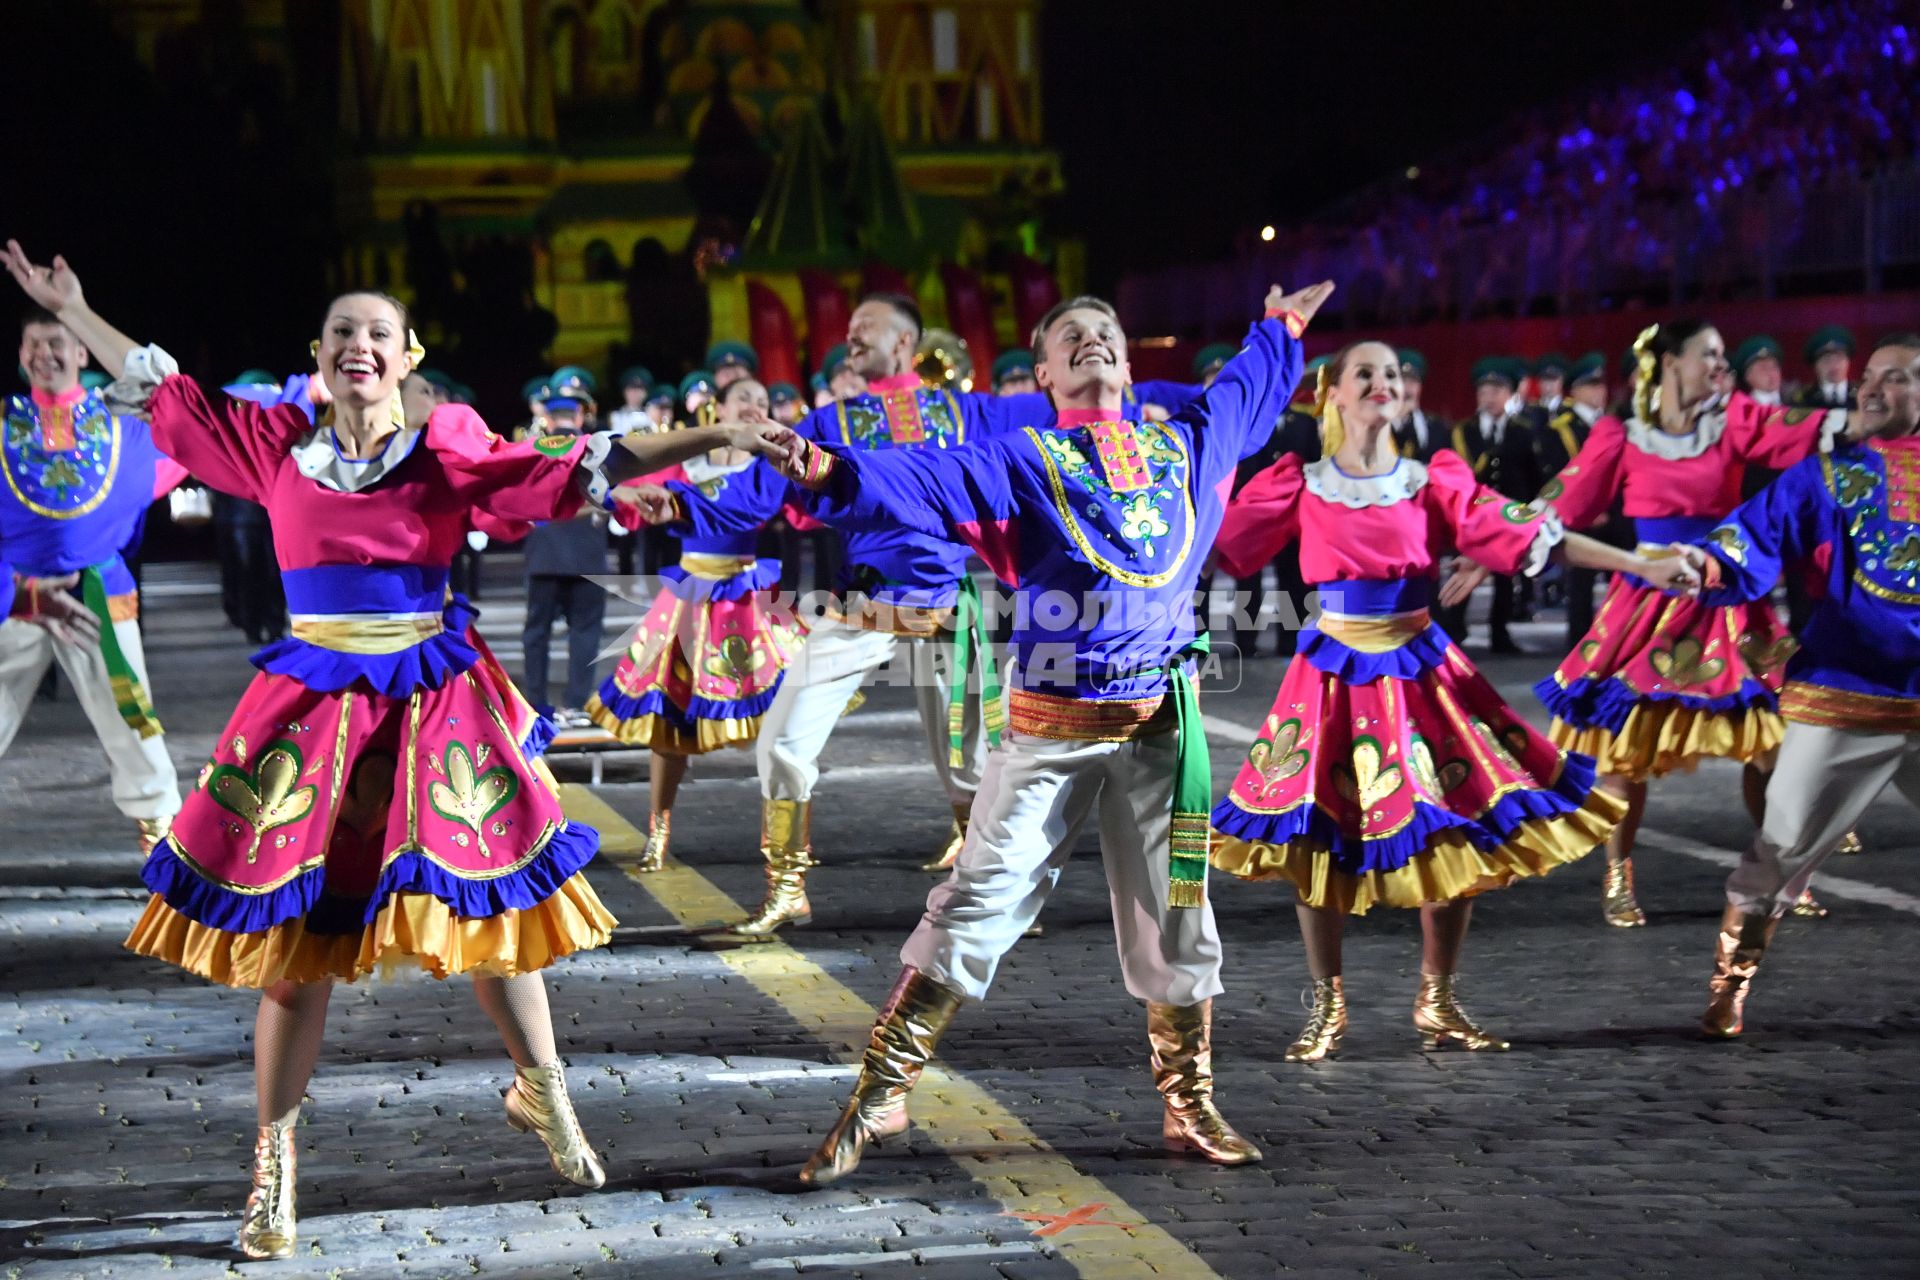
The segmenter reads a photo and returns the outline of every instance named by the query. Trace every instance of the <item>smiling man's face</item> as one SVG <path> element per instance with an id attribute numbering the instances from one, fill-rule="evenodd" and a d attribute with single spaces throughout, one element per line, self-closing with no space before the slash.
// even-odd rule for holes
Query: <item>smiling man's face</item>
<path id="1" fill-rule="evenodd" d="M 1063 312 L 1045 332 L 1037 357 L 1035 376 L 1040 388 L 1052 394 L 1058 402 L 1073 402 L 1101 390 L 1122 391 L 1131 380 L 1125 336 L 1118 321 L 1111 315 L 1092 307 L 1076 307 Z"/>

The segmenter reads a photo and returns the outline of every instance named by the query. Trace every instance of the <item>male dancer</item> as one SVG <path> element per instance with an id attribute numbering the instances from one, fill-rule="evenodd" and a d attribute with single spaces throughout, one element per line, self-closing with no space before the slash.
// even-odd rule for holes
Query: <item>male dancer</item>
<path id="1" fill-rule="evenodd" d="M 1794 907 L 1822 863 L 1890 781 L 1920 806 L 1920 335 L 1884 337 L 1869 358 L 1857 403 L 1866 442 L 1802 460 L 1684 553 L 1704 577 L 1703 597 L 1716 604 L 1765 598 L 1788 562 L 1804 558 L 1825 566 L 1824 585 L 1788 665 L 1779 707 L 1787 728 L 1767 790 L 1763 824 L 1729 880 L 1703 1031 L 1721 1039 L 1741 1034 L 1745 998 L 1782 914 Z"/>
<path id="2" fill-rule="evenodd" d="M 181 805 L 177 776 L 149 696 L 135 585 L 120 553 L 153 500 L 179 483 L 186 473 L 159 453 L 144 421 L 111 413 L 98 391 L 82 388 L 79 375 L 89 356 L 78 338 L 51 313 L 33 306 L 23 319 L 19 360 L 27 373 L 31 393 L 7 400 L 0 457 L 5 483 L 0 492 L 0 545 L 6 548 L 16 595 L 33 602 L 50 580 L 73 578 L 76 592 L 99 623 L 97 640 L 12 617 L 0 622 L 0 755 L 10 746 L 49 663 L 59 662 L 108 757 L 114 804 L 137 825 L 139 850 L 147 854 L 165 835 Z"/>
<path id="3" fill-rule="evenodd" d="M 1164 424 L 1128 420 L 1123 397 L 1129 374 L 1124 333 L 1110 305 L 1087 296 L 1056 304 L 1033 331 L 1036 377 L 1058 411 L 1053 421 L 959 450 L 870 453 L 808 441 L 785 463 L 827 521 L 963 537 L 1021 597 L 1014 642 L 1021 682 L 1011 693 L 1011 734 L 992 754 L 963 850 L 950 877 L 931 892 L 923 921 L 902 949 L 903 969 L 874 1029 L 850 1103 L 800 1177 L 816 1186 L 854 1170 L 867 1144 L 904 1131 L 907 1095 L 963 1001 L 984 998 L 1002 957 L 1034 920 L 1072 852 L 1079 828 L 1097 812 L 1123 974 L 1130 994 L 1146 1002 L 1155 1082 L 1165 1101 L 1163 1140 L 1225 1165 L 1258 1161 L 1262 1154 L 1224 1120 L 1212 1101 L 1210 999 L 1220 992 L 1221 947 L 1205 888 L 1210 768 L 1189 656 L 1202 650 L 1190 601 L 1224 511 L 1224 490 L 1239 460 L 1264 444 L 1302 373 L 1300 334 L 1334 286 L 1326 282 L 1294 294 L 1270 290 L 1266 316 L 1205 394 Z M 1035 601 L 1073 600 L 1066 617 Z"/>
<path id="4" fill-rule="evenodd" d="M 989 739 L 998 737 L 1000 707 L 978 594 L 967 568 L 968 548 L 951 535 L 898 528 L 848 531 L 838 586 L 843 597 L 812 630 L 762 721 L 756 752 L 763 799 L 762 848 L 769 888 L 763 906 L 732 931 L 743 939 L 764 938 L 782 926 L 811 918 L 804 877 L 811 866 L 810 811 L 820 755 L 835 725 L 871 674 L 905 651 L 928 745 L 953 815 L 948 837 L 927 870 L 945 870 L 957 856 Z M 982 393 L 955 394 L 923 385 L 912 365 L 922 329 L 918 307 L 903 295 L 880 293 L 866 297 L 850 316 L 847 366 L 866 389 L 813 412 L 794 427 L 800 437 L 862 451 L 946 451 L 987 434 L 1049 420 L 1053 411 L 1043 395 L 998 398 Z M 687 484 L 626 489 L 649 523 L 683 522 L 702 536 L 755 529 L 782 509 L 790 494 L 786 478 L 762 462 L 741 473 L 718 500 Z M 974 666 L 981 672 L 979 693 L 967 691 Z"/>

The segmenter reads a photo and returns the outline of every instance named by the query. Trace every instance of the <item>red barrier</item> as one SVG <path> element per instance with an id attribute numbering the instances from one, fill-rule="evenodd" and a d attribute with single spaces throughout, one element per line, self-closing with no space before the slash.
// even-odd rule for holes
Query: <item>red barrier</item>
<path id="1" fill-rule="evenodd" d="M 759 358 L 759 378 L 765 386 L 784 381 L 797 386 L 803 385 L 804 379 L 799 363 L 796 337 L 790 313 L 785 303 L 775 291 L 759 281 L 749 280 L 746 287 L 751 344 Z"/>
<path id="2" fill-rule="evenodd" d="M 952 263 L 942 263 L 940 271 L 945 291 L 949 327 L 967 344 L 968 354 L 973 366 L 975 385 L 984 389 L 990 382 L 989 372 L 997 353 L 994 336 L 991 305 L 979 277 L 972 271 Z"/>
<path id="3" fill-rule="evenodd" d="M 1052 272 L 1040 262 L 1025 255 L 1015 255 L 1009 265 L 1008 273 L 1017 333 L 1022 344 L 1046 311 L 1061 300 L 1060 288 Z"/>
<path id="4" fill-rule="evenodd" d="M 852 308 L 846 291 L 832 273 L 818 268 L 808 268 L 798 272 L 807 322 L 808 370 L 817 371 L 827 351 L 836 345 L 845 341 Z"/>
<path id="5" fill-rule="evenodd" d="M 1472 409 L 1471 367 L 1480 358 L 1494 354 L 1531 358 L 1553 351 L 1575 358 L 1594 348 L 1606 355 L 1609 384 L 1617 390 L 1625 385 L 1620 363 L 1636 335 L 1648 324 L 1685 315 L 1703 315 L 1718 327 L 1730 353 L 1746 337 L 1765 332 L 1782 343 L 1788 380 L 1810 382 L 1814 373 L 1801 358 L 1801 347 L 1816 329 L 1835 322 L 1851 329 L 1860 345 L 1852 371 L 1856 381 L 1871 342 L 1886 332 L 1920 328 L 1920 292 L 1724 303 L 1672 312 L 1624 311 L 1559 318 L 1489 319 L 1447 324 L 1345 331 L 1310 330 L 1305 341 L 1309 356 L 1334 350 L 1353 340 L 1376 339 L 1419 349 L 1428 359 L 1429 371 L 1422 405 L 1446 416 L 1464 415 Z M 1135 379 L 1186 379 L 1201 341 L 1183 340 L 1169 347 L 1144 348 L 1135 343 L 1129 357 Z M 1241 333 L 1215 335 L 1227 341 L 1239 338 Z"/>

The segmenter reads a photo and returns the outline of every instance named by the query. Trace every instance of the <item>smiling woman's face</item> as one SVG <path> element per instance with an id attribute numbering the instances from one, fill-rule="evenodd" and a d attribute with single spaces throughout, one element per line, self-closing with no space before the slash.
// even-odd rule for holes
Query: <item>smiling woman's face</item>
<path id="1" fill-rule="evenodd" d="M 1383 343 L 1362 341 L 1346 352 L 1331 398 L 1345 423 L 1356 429 L 1367 428 L 1397 420 L 1400 416 L 1405 394 L 1400 363 L 1395 349 Z"/>
<path id="2" fill-rule="evenodd" d="M 376 406 L 390 399 L 403 377 L 411 370 L 405 324 L 394 304 L 375 294 L 349 293 L 333 300 L 323 326 L 317 358 L 318 372 L 337 402 L 365 407 Z"/>
<path id="3" fill-rule="evenodd" d="M 1036 353 L 1035 379 L 1042 390 L 1070 397 L 1096 383 L 1104 387 L 1124 388 L 1131 380 L 1124 333 L 1115 317 L 1095 308 L 1081 307 L 1062 312 L 1043 336 L 1043 349 Z"/>

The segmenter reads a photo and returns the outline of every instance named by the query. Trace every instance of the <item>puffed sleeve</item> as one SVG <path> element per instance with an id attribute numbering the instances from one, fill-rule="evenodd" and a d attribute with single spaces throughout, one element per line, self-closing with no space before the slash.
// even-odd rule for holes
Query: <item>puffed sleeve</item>
<path id="1" fill-rule="evenodd" d="M 1727 405 L 1726 437 L 1735 453 L 1750 464 L 1783 471 L 1816 452 L 1830 452 L 1847 427 L 1848 412 L 1843 409 L 1815 409 L 1760 405 L 1744 392 L 1734 392 Z"/>
<path id="2" fill-rule="evenodd" d="M 151 421 L 152 438 L 159 450 L 202 481 L 231 495 L 262 502 L 289 449 L 311 426 L 305 415 L 293 405 L 267 408 L 243 400 L 225 399 L 216 407 L 194 381 L 179 374 L 176 362 L 161 348 L 149 346 L 129 352 L 122 375 L 107 391 L 108 404 L 117 412 L 144 415 Z"/>
<path id="3" fill-rule="evenodd" d="M 568 519 L 578 512 L 584 497 L 575 475 L 593 439 L 585 435 L 550 435 L 518 443 L 509 442 L 490 430 L 469 406 L 452 404 L 437 407 L 427 422 L 425 443 L 438 457 L 456 498 L 499 521 L 546 521 Z"/>
<path id="4" fill-rule="evenodd" d="M 1626 443 L 1624 425 L 1616 418 L 1607 414 L 1596 421 L 1587 440 L 1574 458 L 1546 483 L 1538 495 L 1540 502 L 1551 504 L 1565 526 L 1580 529 L 1589 527 L 1609 510 L 1618 495 Z"/>
<path id="5" fill-rule="evenodd" d="M 1457 551 L 1496 573 L 1536 575 L 1547 565 L 1552 549 L 1565 539 L 1562 518 L 1551 505 L 1510 501 L 1497 491 L 1478 483 L 1467 463 L 1449 450 L 1441 450 L 1428 463 L 1428 482 L 1421 493 L 1431 517 L 1451 532 Z"/>
<path id="6" fill-rule="evenodd" d="M 1216 542 L 1216 557 L 1221 568 L 1237 578 L 1251 577 L 1299 535 L 1299 501 L 1303 491 L 1302 460 L 1297 454 L 1288 453 L 1252 477 L 1233 498 L 1226 513 Z"/>

